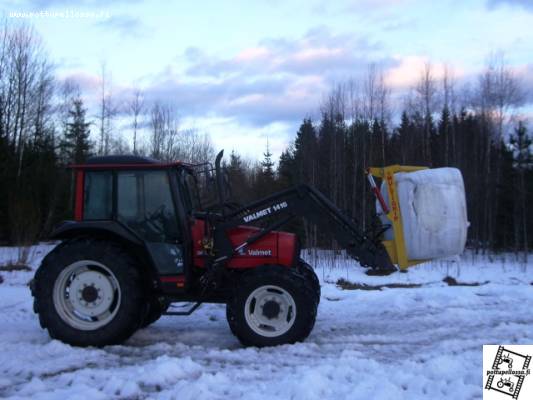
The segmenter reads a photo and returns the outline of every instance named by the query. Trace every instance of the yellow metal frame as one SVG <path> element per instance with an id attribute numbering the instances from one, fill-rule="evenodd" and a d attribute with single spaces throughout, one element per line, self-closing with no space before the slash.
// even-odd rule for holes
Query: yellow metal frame
<path id="1" fill-rule="evenodd" d="M 393 263 L 398 265 L 402 271 L 411 266 L 425 262 L 426 260 L 409 260 L 407 254 L 404 237 L 402 219 L 394 174 L 400 172 L 412 172 L 427 169 L 427 167 L 392 165 L 387 167 L 379 168 L 373 167 L 369 168 L 369 173 L 374 176 L 386 180 L 388 189 L 389 207 L 389 211 L 385 216 L 391 221 L 394 234 L 393 240 L 384 240 L 382 242 Z"/>

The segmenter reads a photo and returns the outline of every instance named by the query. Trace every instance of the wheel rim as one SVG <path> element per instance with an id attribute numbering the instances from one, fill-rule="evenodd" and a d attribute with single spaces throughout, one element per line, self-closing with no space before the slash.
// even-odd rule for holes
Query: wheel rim
<path id="1" fill-rule="evenodd" d="M 265 285 L 254 290 L 246 299 L 244 312 L 246 321 L 249 327 L 256 333 L 262 336 L 269 337 L 276 337 L 282 335 L 288 331 L 294 324 L 296 316 L 296 306 L 293 297 L 284 289 L 278 286 L 270 285 Z"/>
<path id="2" fill-rule="evenodd" d="M 109 323 L 116 315 L 121 303 L 121 294 L 120 287 L 116 278 L 112 271 L 104 265 L 98 262 L 89 260 L 82 260 L 69 265 L 60 273 L 54 285 L 53 294 L 53 301 L 56 310 L 63 321 L 74 328 L 86 331 L 96 330 Z"/>

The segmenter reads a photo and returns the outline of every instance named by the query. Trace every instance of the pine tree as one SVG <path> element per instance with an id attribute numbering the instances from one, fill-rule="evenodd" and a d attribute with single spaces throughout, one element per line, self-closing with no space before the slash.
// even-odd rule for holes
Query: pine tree
<path id="1" fill-rule="evenodd" d="M 317 185 L 318 189 L 327 194 L 334 202 L 336 202 L 333 175 L 334 168 L 332 155 L 335 130 L 335 125 L 334 121 L 328 113 L 323 113 L 320 125 L 318 131 L 318 137 L 317 144 L 320 151 L 317 151 L 317 162 L 320 167 L 317 170 Z"/>
<path id="2" fill-rule="evenodd" d="M 385 147 L 387 143 L 386 136 L 385 128 L 383 124 L 376 118 L 375 118 L 372 124 L 371 131 L 371 139 L 376 145 L 372 147 L 375 153 L 372 159 L 377 160 L 373 163 L 377 166 L 385 166 L 386 164 Z"/>
<path id="3" fill-rule="evenodd" d="M 294 184 L 307 184 L 313 186 L 318 186 L 318 155 L 317 132 L 310 118 L 306 118 L 303 121 L 296 135 L 293 154 L 294 164 Z M 299 233 L 305 247 L 310 248 L 316 246 L 317 242 L 316 237 L 316 227 L 307 223 L 306 221 L 298 220 L 293 226 L 293 231 Z"/>
<path id="4" fill-rule="evenodd" d="M 295 184 L 297 180 L 295 168 L 295 164 L 294 149 L 291 144 L 281 155 L 279 161 L 277 172 L 279 184 L 280 188 L 287 188 Z"/>
<path id="5" fill-rule="evenodd" d="M 241 158 L 242 157 L 233 150 L 231 151 L 229 163 L 227 169 L 234 199 L 240 203 L 245 203 L 252 200 L 250 182 L 247 172 L 247 167 Z"/>
<path id="6" fill-rule="evenodd" d="M 317 142 L 317 132 L 310 119 L 304 119 L 297 133 L 294 145 L 294 153 L 293 153 L 295 165 L 295 183 L 316 184 L 317 177 L 316 174 Z"/>
<path id="7" fill-rule="evenodd" d="M 520 224 L 516 223 L 519 217 L 517 197 L 515 192 L 516 178 L 516 171 L 514 167 L 513 152 L 512 146 L 502 143 L 499 150 L 501 154 L 500 158 L 501 162 L 501 172 L 507 178 L 502 181 L 500 186 L 498 207 L 496 211 L 496 225 L 499 227 L 495 233 L 494 244 L 495 250 L 508 251 L 512 249 L 518 250 L 519 240 L 518 241 Z"/>
<path id="8" fill-rule="evenodd" d="M 447 166 L 449 165 L 450 155 L 450 112 L 447 106 L 444 106 L 442 110 L 440 119 L 438 123 L 437 132 L 437 136 L 434 136 L 433 147 L 433 151 L 435 163 L 435 166 L 441 166 L 439 165 Z"/>
<path id="9" fill-rule="evenodd" d="M 531 150 L 532 140 L 529 136 L 526 127 L 520 120 L 514 134 L 510 139 L 510 143 L 514 151 L 514 159 L 517 179 L 516 180 L 516 190 L 517 194 L 516 199 L 517 204 L 515 208 L 518 212 L 515 212 L 516 222 L 519 227 L 516 231 L 516 243 L 517 247 L 522 247 L 525 262 L 527 262 L 528 248 L 528 212 L 531 213 L 530 209 L 527 205 L 528 194 L 528 190 L 531 186 L 531 184 L 526 185 L 526 175 L 533 167 L 533 154 Z M 521 241 L 521 246 L 517 243 Z"/>
<path id="10" fill-rule="evenodd" d="M 233 149 L 230 155 L 230 161 L 227 167 L 230 174 L 235 173 L 235 174 L 241 172 L 243 169 L 243 165 L 241 157 Z"/>
<path id="11" fill-rule="evenodd" d="M 413 126 L 411 121 L 406 111 L 404 110 L 401 115 L 401 121 L 399 126 L 396 130 L 396 133 L 394 139 L 394 143 L 397 144 L 397 148 L 392 150 L 395 152 L 395 160 L 401 164 L 410 164 L 410 152 L 411 144 L 413 133 Z"/>
<path id="12" fill-rule="evenodd" d="M 79 97 L 73 100 L 71 109 L 69 111 L 69 121 L 67 124 L 62 147 L 68 163 L 80 164 L 84 162 L 90 154 L 91 146 L 89 139 L 90 131 L 89 127 L 90 123 L 85 121 L 86 108 L 83 108 L 83 100 Z"/>

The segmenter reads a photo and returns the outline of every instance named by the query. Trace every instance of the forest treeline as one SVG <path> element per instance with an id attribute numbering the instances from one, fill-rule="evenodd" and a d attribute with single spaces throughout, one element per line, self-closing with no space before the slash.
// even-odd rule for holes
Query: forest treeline
<path id="1" fill-rule="evenodd" d="M 473 84 L 459 88 L 450 69 L 438 74 L 430 64 L 425 65 L 418 80 L 398 107 L 399 101 L 387 86 L 384 74 L 376 65 L 370 65 L 364 77 L 335 85 L 322 101 L 319 119 L 303 118 L 294 140 L 276 161 L 266 145 L 263 161 L 246 160 L 234 151 L 225 159 L 235 199 L 242 203 L 298 183 L 314 185 L 368 230 L 376 226 L 375 203 L 363 173 L 366 167 L 398 164 L 434 167 L 448 166 L 460 168 L 465 181 L 469 222 L 468 246 L 478 250 L 527 252 L 533 245 L 533 169 L 531 134 L 517 113 L 526 96 L 519 81 L 506 64 L 501 54 L 489 58 L 485 69 Z M 97 114 L 89 116 L 84 96 L 75 80 L 59 81 L 37 34 L 28 26 L 12 27 L 6 24 L 0 33 L 0 242 L 11 244 L 27 244 L 46 237 L 56 223 L 70 217 L 72 201 L 70 173 L 65 166 L 83 162 L 90 156 L 123 153 L 146 155 L 162 160 L 179 159 L 190 162 L 213 160 L 215 151 L 209 137 L 192 130 L 180 130 L 176 110 L 168 103 L 156 100 L 148 102 L 141 90 L 134 90 L 120 102 L 112 96 L 111 83 L 103 65 L 100 82 L 101 87 Z M 313 227 L 300 222 L 291 227 L 301 233 L 307 246 L 333 246 Z M 118 121 L 128 121 L 127 133 L 132 140 L 126 141 L 118 134 Z"/>
<path id="2" fill-rule="evenodd" d="M 457 88 L 452 72 L 446 68 L 438 79 L 430 63 L 425 65 L 418 81 L 403 100 L 403 110 L 397 124 L 392 123 L 391 90 L 386 86 L 383 73 L 374 65 L 369 66 L 366 76 L 358 82 L 350 81 L 334 86 L 321 105 L 320 120 L 303 119 L 292 144 L 282 153 L 276 169 L 267 147 L 262 163 L 253 167 L 244 164 L 238 154 L 232 153 L 229 162 L 229 171 L 240 198 L 249 199 L 267 194 L 271 188 L 282 189 L 302 182 L 316 187 L 331 198 L 338 206 L 359 223 L 363 230 L 371 232 L 381 228 L 376 217 L 375 199 L 369 188 L 364 171 L 371 166 L 377 167 L 395 164 L 432 167 L 455 167 L 461 170 L 465 184 L 468 218 L 470 223 L 467 246 L 478 251 L 519 251 L 526 257 L 533 244 L 533 210 L 529 206 L 533 200 L 533 151 L 532 140 L 525 121 L 515 114 L 526 98 L 520 81 L 506 65 L 502 53 L 489 56 L 485 70 L 479 75 L 475 85 Z M 321 237 L 319 228 L 301 222 L 292 227 L 303 234 L 307 246 L 332 246 L 329 238 Z"/>

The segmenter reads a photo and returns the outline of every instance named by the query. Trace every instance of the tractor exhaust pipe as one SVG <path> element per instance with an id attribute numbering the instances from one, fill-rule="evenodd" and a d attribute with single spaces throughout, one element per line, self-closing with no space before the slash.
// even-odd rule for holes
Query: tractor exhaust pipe
<path id="1" fill-rule="evenodd" d="M 217 192 L 218 197 L 221 209 L 222 211 L 224 208 L 223 206 L 226 200 L 224 197 L 223 188 L 223 179 L 221 165 L 221 161 L 223 156 L 224 150 L 221 150 L 217 155 L 215 161 L 216 184 Z"/>

